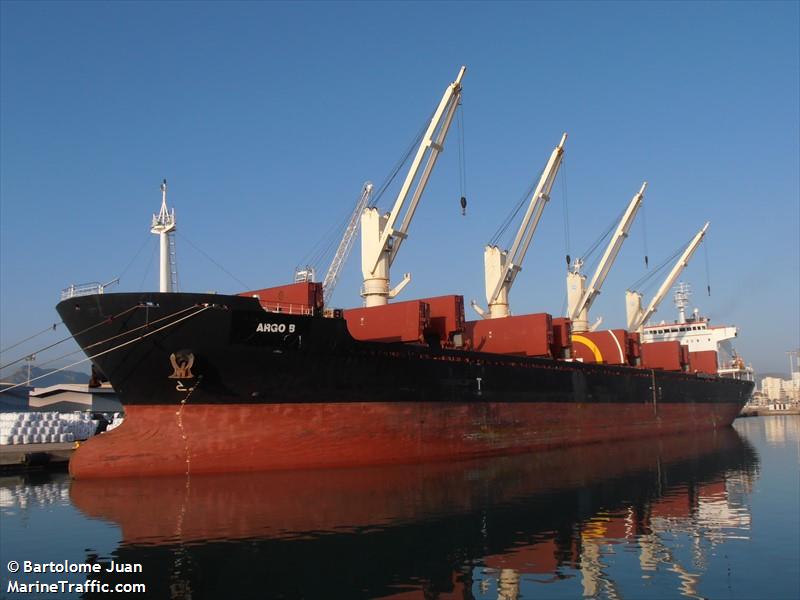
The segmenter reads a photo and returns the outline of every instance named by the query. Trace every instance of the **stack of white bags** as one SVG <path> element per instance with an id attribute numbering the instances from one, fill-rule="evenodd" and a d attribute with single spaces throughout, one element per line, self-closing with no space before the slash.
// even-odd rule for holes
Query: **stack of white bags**
<path id="1" fill-rule="evenodd" d="M 20 482 L 14 483 L 0 483 L 0 509 L 26 509 L 30 507 L 41 507 L 54 504 L 60 504 L 65 505 L 69 504 L 69 479 L 65 479 L 34 486 Z"/>
<path id="2" fill-rule="evenodd" d="M 0 445 L 68 442 L 87 439 L 95 434 L 99 420 L 93 420 L 91 413 L 77 412 L 64 414 L 56 412 L 14 412 L 10 413 L 0 413 Z M 113 418 L 107 430 L 117 427 L 122 421 L 122 413 L 114 413 Z"/>

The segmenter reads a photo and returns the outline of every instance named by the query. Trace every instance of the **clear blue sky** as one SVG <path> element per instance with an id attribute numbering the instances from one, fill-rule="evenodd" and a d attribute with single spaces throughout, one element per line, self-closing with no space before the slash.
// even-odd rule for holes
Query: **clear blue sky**
<path id="1" fill-rule="evenodd" d="M 414 277 L 401 299 L 453 293 L 484 302 L 482 248 L 542 167 L 563 130 L 569 132 L 565 165 L 510 298 L 513 312 L 562 312 L 565 292 L 564 201 L 569 205 L 570 253 L 578 257 L 622 209 L 644 179 L 651 183 L 645 200 L 646 238 L 651 264 L 658 263 L 710 219 L 708 250 L 712 295 L 707 297 L 705 258 L 702 248 L 683 278 L 694 286 L 696 305 L 716 323 L 739 325 L 738 351 L 760 371 L 788 371 L 785 352 L 799 345 L 800 153 L 798 2 L 633 3 L 306 3 L 2 2 L 0 210 L 0 344 L 3 348 L 55 321 L 60 289 L 72 283 L 110 280 L 122 274 L 121 290 L 157 289 L 156 238 L 148 233 L 150 216 L 160 206 L 159 181 L 166 176 L 178 220 L 179 279 L 182 290 L 239 292 L 243 286 L 193 248 L 193 243 L 252 289 L 289 282 L 295 266 L 352 207 L 364 180 L 382 181 L 431 112 L 462 63 L 468 66 L 463 95 L 468 215 L 460 216 L 457 132 L 454 127 L 393 271 L 393 281 L 409 270 Z M 644 226 L 639 219 L 593 310 L 610 327 L 624 327 L 624 290 L 644 273 Z M 357 244 L 337 289 L 335 305 L 359 305 L 360 263 Z M 672 300 L 666 300 L 656 318 L 674 319 Z M 57 336 L 26 345 L 27 352 Z"/>

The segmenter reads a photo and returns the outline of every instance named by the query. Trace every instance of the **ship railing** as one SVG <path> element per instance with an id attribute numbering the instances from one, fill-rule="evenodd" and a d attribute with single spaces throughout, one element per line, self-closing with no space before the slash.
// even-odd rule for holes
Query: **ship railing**
<path id="1" fill-rule="evenodd" d="M 61 291 L 61 300 L 66 300 L 74 297 L 97 294 L 103 293 L 103 286 L 98 282 L 89 282 L 91 283 L 73 284 Z"/>
<path id="2" fill-rule="evenodd" d="M 718 369 L 718 374 L 723 377 L 751 381 L 755 381 L 754 372 L 751 365 L 746 366 L 742 363 L 736 362 L 730 363 L 725 361 Z"/>
<path id="3" fill-rule="evenodd" d="M 268 312 L 283 313 L 293 315 L 313 315 L 313 307 L 309 305 L 301 304 L 270 302 L 261 301 L 260 303 L 263 309 Z"/>
<path id="4" fill-rule="evenodd" d="M 98 282 L 93 282 L 78 284 L 73 284 L 66 288 L 62 289 L 61 296 L 61 300 L 66 300 L 74 297 L 98 294 L 104 293 L 106 287 L 109 287 L 118 284 L 120 280 L 118 277 L 108 282 L 102 284 Z"/>

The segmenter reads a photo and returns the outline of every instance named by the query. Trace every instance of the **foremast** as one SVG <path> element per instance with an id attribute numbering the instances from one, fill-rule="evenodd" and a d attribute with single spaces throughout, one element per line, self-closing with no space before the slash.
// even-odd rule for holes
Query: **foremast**
<path id="1" fill-rule="evenodd" d="M 167 191 L 167 182 L 165 178 L 161 183 L 162 201 L 160 210 L 157 215 L 153 215 L 151 227 L 151 233 L 159 236 L 160 245 L 159 278 L 159 292 L 177 292 L 177 269 L 175 252 L 174 235 L 176 227 L 175 209 L 169 210 L 166 203 Z"/>

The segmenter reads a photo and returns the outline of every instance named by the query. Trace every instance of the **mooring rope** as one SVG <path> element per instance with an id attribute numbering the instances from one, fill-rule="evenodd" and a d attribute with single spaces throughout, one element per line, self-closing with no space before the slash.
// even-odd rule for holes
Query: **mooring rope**
<path id="1" fill-rule="evenodd" d="M 4 392 L 23 386 L 58 372 L 63 371 L 78 365 L 94 359 L 132 344 L 161 331 L 197 315 L 212 307 L 210 304 L 205 304 L 197 311 L 193 313 L 133 339 L 78 361 L 36 377 L 24 382 L 3 389 Z"/>
<path id="2" fill-rule="evenodd" d="M 171 318 L 195 308 L 195 306 L 190 306 L 140 326 L 115 335 L 87 346 L 57 357 L 38 365 L 41 368 L 68 357 L 81 352 L 85 352 L 90 349 L 109 342 L 144 328 L 147 328 L 167 319 Z"/>
<path id="3" fill-rule="evenodd" d="M 51 331 L 55 331 L 58 325 L 62 324 L 64 322 L 58 322 L 60 323 L 55 323 L 36 333 L 9 346 L 4 349 L 0 350 L 0 355 L 6 353 L 10 350 L 43 334 Z"/>
<path id="4" fill-rule="evenodd" d="M 73 335 L 68 336 L 56 342 L 27 354 L 23 357 L 4 365 L 0 366 L 0 370 L 6 369 L 8 367 L 21 362 L 29 356 L 33 354 L 39 354 L 75 337 L 76 336 L 87 332 L 103 324 L 108 324 L 114 320 L 137 308 L 143 307 L 145 305 L 139 304 L 140 305 L 135 305 L 119 313 L 110 317 L 107 317 L 101 321 L 92 325 L 81 331 Z"/>

